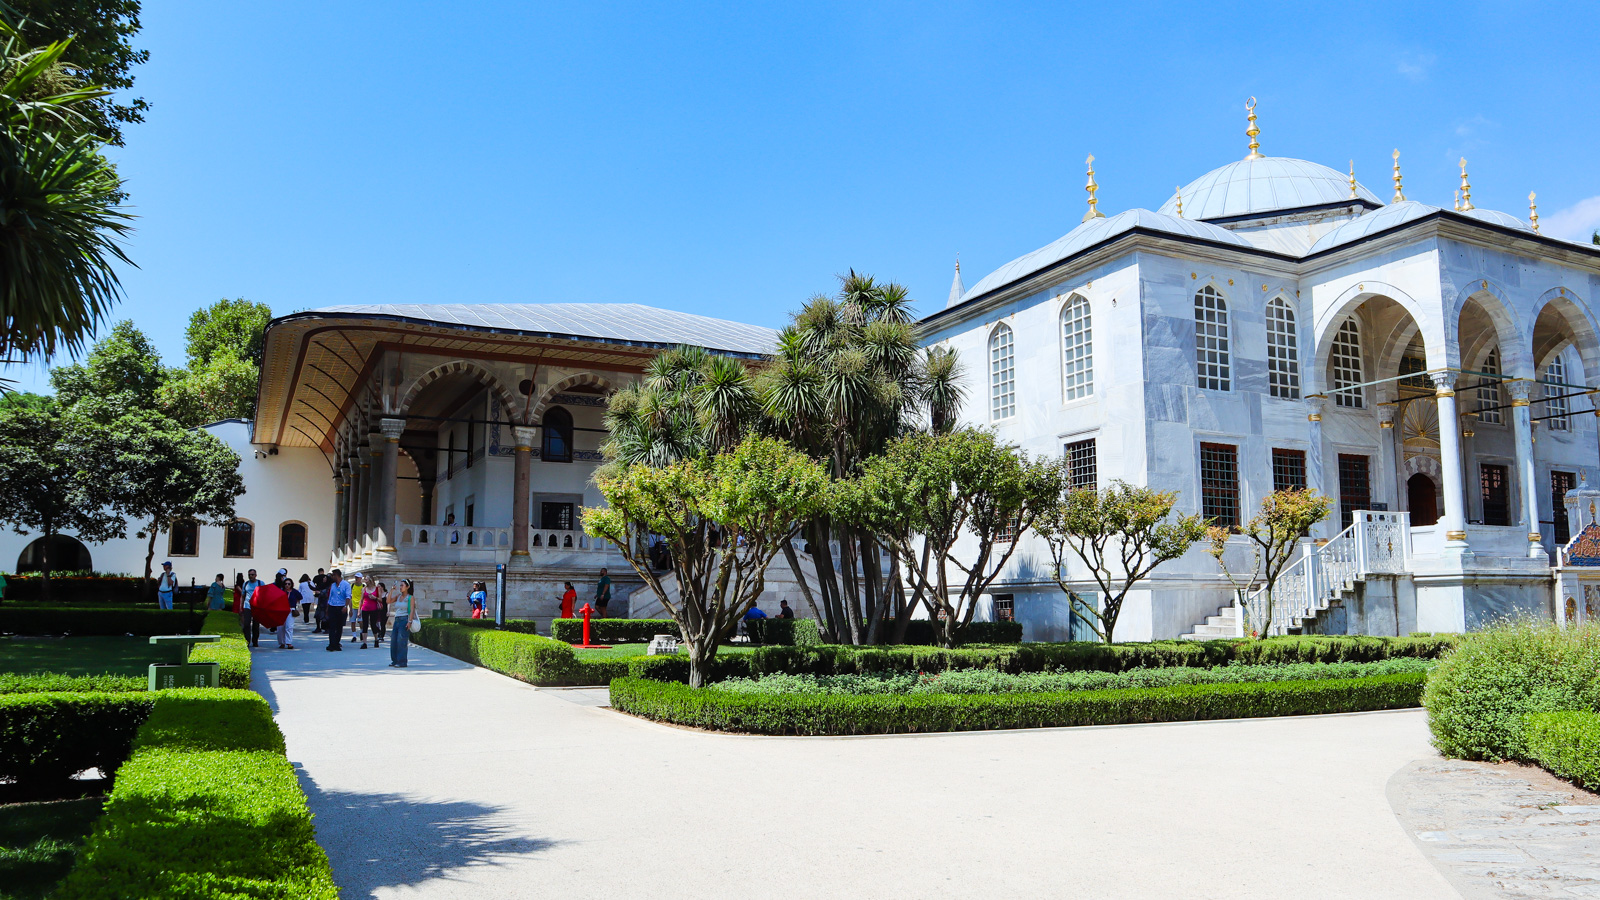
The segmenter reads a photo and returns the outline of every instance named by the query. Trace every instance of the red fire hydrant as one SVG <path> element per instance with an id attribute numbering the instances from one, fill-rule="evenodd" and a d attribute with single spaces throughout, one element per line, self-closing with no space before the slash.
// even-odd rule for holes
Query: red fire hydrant
<path id="1" fill-rule="evenodd" d="M 589 603 L 585 603 L 580 612 L 583 618 L 583 643 L 579 646 L 585 648 L 609 648 L 610 645 L 603 645 L 591 643 L 591 629 L 590 620 L 594 611 L 592 607 Z"/>

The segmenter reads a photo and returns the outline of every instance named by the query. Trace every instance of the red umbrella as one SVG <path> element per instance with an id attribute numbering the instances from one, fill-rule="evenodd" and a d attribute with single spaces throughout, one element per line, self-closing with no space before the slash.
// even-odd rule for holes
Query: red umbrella
<path id="1" fill-rule="evenodd" d="M 254 620 L 269 629 L 275 629 L 284 623 L 291 609 L 288 595 L 280 588 L 273 584 L 265 584 L 257 588 L 251 602 L 251 610 Z"/>

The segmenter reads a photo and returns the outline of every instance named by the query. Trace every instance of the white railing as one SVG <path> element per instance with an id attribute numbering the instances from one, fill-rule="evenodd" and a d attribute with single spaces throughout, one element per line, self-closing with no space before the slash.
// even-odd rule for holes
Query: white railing
<path id="1" fill-rule="evenodd" d="M 1352 525 L 1321 546 L 1302 544 L 1302 556 L 1281 572 L 1269 600 L 1265 587 L 1243 596 L 1238 620 L 1239 636 L 1258 634 L 1264 627 L 1267 635 L 1282 635 L 1311 619 L 1369 575 L 1396 575 L 1406 573 L 1411 555 L 1409 513 L 1360 511 L 1354 513 Z"/>
<path id="2" fill-rule="evenodd" d="M 479 551 L 492 552 L 502 547 L 509 551 L 511 544 L 511 527 L 409 524 L 396 521 L 396 548 L 403 552 L 407 549 L 432 549 L 456 551 Z"/>

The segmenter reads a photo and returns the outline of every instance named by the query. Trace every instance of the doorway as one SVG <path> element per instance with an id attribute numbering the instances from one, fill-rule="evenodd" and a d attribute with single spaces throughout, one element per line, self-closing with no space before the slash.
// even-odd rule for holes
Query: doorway
<path id="1" fill-rule="evenodd" d="M 1437 488 L 1432 478 L 1423 473 L 1415 473 L 1407 481 L 1408 508 L 1411 516 L 1411 525 L 1415 527 L 1433 526 L 1438 518 Z"/>

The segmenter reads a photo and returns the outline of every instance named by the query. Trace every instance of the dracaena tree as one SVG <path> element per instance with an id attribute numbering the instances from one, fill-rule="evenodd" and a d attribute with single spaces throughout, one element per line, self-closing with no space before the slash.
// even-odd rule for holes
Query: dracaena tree
<path id="1" fill-rule="evenodd" d="M 800 523 L 826 507 L 830 490 L 824 468 L 780 439 L 752 436 L 721 452 L 680 459 L 661 466 L 638 463 L 611 465 L 597 474 L 596 485 L 609 506 L 583 510 L 583 525 L 589 534 L 612 542 L 656 595 L 679 626 L 689 654 L 691 686 L 703 685 L 720 644 L 733 636 L 739 621 L 763 592 L 766 569 L 782 545 L 790 541 Z M 675 600 L 649 562 L 650 540 L 664 540 L 670 550 L 677 591 Z"/>
<path id="2" fill-rule="evenodd" d="M 1207 531 L 1207 552 L 1214 557 L 1239 598 L 1246 634 L 1266 638 L 1273 623 L 1275 590 L 1283 570 L 1289 565 L 1302 537 L 1309 533 L 1310 528 L 1327 517 L 1332 508 L 1333 500 L 1305 488 L 1276 491 L 1264 497 L 1256 515 L 1237 532 L 1248 546 L 1250 563 L 1248 568 L 1231 568 L 1225 558 L 1235 532 L 1213 525 Z M 1264 591 L 1265 602 L 1259 614 L 1251 611 L 1244 599 L 1259 587 Z"/>

